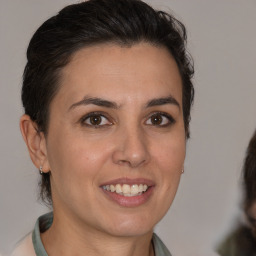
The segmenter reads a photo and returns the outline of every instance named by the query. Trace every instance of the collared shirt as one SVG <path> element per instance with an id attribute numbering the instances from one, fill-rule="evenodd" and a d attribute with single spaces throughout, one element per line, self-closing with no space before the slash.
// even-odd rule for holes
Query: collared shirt
<path id="1" fill-rule="evenodd" d="M 32 233 L 25 237 L 16 248 L 12 254 L 11 256 L 48 256 L 48 255 L 45 249 L 41 240 L 40 233 L 48 229 L 51 225 L 53 221 L 53 213 L 51 212 L 49 213 L 44 215 L 38 218 L 37 223 L 36 221 L 35 227 Z M 152 239 L 153 244 L 154 248 L 155 256 L 171 256 L 171 255 L 169 251 L 158 236 L 154 233 Z M 44 227 L 42 231 L 42 228 L 39 227 Z"/>

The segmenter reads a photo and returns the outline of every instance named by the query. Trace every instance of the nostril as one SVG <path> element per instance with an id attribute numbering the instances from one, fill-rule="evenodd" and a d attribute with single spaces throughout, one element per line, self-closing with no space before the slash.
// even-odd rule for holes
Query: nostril
<path id="1" fill-rule="evenodd" d="M 146 161 L 144 160 L 139 159 L 135 160 L 134 159 L 130 160 L 120 160 L 119 159 L 118 164 L 124 166 L 128 166 L 132 168 L 133 168 L 137 167 L 141 165 Z"/>
<path id="2" fill-rule="evenodd" d="M 120 160 L 117 162 L 121 165 L 127 165 L 131 166 L 131 165 L 130 161 L 126 160 Z"/>

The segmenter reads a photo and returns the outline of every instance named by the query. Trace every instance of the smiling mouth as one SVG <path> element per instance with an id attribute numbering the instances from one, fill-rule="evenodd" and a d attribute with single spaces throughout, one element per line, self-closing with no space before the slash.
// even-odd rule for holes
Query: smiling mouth
<path id="1" fill-rule="evenodd" d="M 149 187 L 148 185 L 144 184 L 131 184 L 133 185 L 126 184 L 120 185 L 122 184 L 118 184 L 114 185 L 113 184 L 109 185 L 105 185 L 101 187 L 106 191 L 114 193 L 127 197 L 132 197 L 141 195 L 147 191 Z"/>

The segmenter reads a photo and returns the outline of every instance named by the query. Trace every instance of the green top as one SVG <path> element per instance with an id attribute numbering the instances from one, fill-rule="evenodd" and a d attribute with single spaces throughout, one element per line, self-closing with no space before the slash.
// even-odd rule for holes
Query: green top
<path id="1" fill-rule="evenodd" d="M 51 225 L 53 221 L 53 214 L 54 213 L 50 212 L 38 218 L 37 222 L 36 222 L 34 230 L 32 234 L 32 240 L 34 248 L 35 251 L 37 256 L 48 256 L 48 255 L 45 249 L 41 240 L 40 233 L 46 231 Z M 171 256 L 171 255 L 169 251 L 158 236 L 154 233 L 153 236 L 152 240 L 154 248 L 155 256 Z"/>
<path id="2" fill-rule="evenodd" d="M 252 234 L 251 230 L 248 227 L 244 226 L 240 226 L 240 227 L 230 234 L 228 236 L 219 246 L 217 250 L 218 254 L 222 256 L 256 256 L 256 243 L 255 239 Z"/>

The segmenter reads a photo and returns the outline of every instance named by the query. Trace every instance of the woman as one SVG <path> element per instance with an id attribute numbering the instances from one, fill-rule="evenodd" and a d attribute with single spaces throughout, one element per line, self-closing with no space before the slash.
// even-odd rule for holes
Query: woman
<path id="1" fill-rule="evenodd" d="M 255 131 L 250 141 L 248 146 L 244 163 L 243 172 L 244 198 L 245 196 L 244 205 L 244 211 L 246 215 L 247 219 L 247 225 L 243 224 L 238 227 L 219 247 L 218 251 L 221 256 L 241 256 L 239 255 L 248 256 L 252 256 L 256 255 L 256 131 Z"/>
<path id="2" fill-rule="evenodd" d="M 154 227 L 167 212 L 174 198 L 183 169 L 186 145 L 186 140 L 189 136 L 190 107 L 193 101 L 194 91 L 191 80 L 193 73 L 193 65 L 186 51 L 186 32 L 184 26 L 173 17 L 163 12 L 156 11 L 143 2 L 136 0 L 92 0 L 68 6 L 44 23 L 36 32 L 30 42 L 27 53 L 28 60 L 24 73 L 22 99 L 25 112 L 20 121 L 21 131 L 32 160 L 42 176 L 41 189 L 41 196 L 44 201 L 52 205 L 53 212 L 39 218 L 32 233 L 15 250 L 14 255 L 68 255 L 156 255 L 170 255 L 169 251 L 153 232 Z"/>

